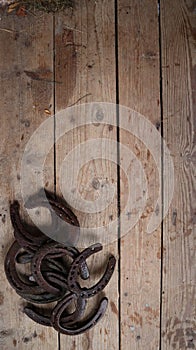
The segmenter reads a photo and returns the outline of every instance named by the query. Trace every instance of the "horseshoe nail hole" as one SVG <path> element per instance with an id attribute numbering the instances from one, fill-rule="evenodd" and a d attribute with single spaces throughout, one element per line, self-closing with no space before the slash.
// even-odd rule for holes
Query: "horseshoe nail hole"
<path id="1" fill-rule="evenodd" d="M 71 275 L 74 275 L 75 272 L 73 271 L 72 270 Z"/>
<path id="2" fill-rule="evenodd" d="M 71 288 L 74 288 L 76 286 L 73 284 L 72 283 Z"/>
<path id="3" fill-rule="evenodd" d="M 73 280 L 72 276 L 71 278 L 70 276 L 70 280 Z"/>

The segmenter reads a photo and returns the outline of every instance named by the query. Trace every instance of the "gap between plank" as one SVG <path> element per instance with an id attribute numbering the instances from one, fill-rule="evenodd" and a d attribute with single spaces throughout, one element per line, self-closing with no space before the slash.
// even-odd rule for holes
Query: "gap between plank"
<path id="1" fill-rule="evenodd" d="M 55 14 L 53 14 L 53 82 L 54 80 L 53 89 L 53 104 L 54 122 L 54 145 L 53 149 L 54 153 L 54 193 L 56 197 L 56 87 L 55 83 L 56 79 L 56 51 L 55 32 L 55 25 L 56 23 L 55 18 Z"/>
<path id="2" fill-rule="evenodd" d="M 53 121 L 54 127 L 54 132 L 53 136 L 54 144 L 53 148 L 54 156 L 54 177 L 53 181 L 55 182 L 53 184 L 54 188 L 54 193 L 56 198 L 56 87 L 55 83 L 56 79 L 56 51 L 55 32 L 55 25 L 56 23 L 55 18 L 55 14 L 53 14 L 53 82 L 54 80 L 53 87 L 53 107 L 54 123 Z M 61 349 L 60 340 L 60 334 L 58 331 L 57 338 L 57 350 L 59 350 Z"/>
<path id="3" fill-rule="evenodd" d="M 121 190 L 120 185 L 120 131 L 119 124 L 120 126 L 119 115 L 119 58 L 118 35 L 118 0 L 114 0 L 115 16 L 115 47 L 116 81 L 116 122 L 117 128 L 116 132 L 117 144 L 117 215 L 118 219 L 117 221 L 118 225 L 117 229 L 118 249 L 118 296 L 119 294 L 118 301 L 118 311 L 119 309 L 118 317 L 118 321 L 119 341 L 119 350 L 121 349 L 121 238 L 120 240 L 121 233 L 121 229 L 120 214 L 121 210 L 120 191 Z"/>
<path id="4" fill-rule="evenodd" d="M 160 277 L 160 318 L 159 325 L 160 323 L 159 344 L 159 350 L 161 350 L 162 345 L 161 345 L 162 323 L 162 303 L 163 281 L 163 217 L 164 203 L 163 172 L 164 161 L 163 156 L 163 91 L 162 70 L 162 47 L 161 26 L 161 0 L 158 0 L 157 5 L 158 17 L 158 21 L 159 43 L 159 66 L 160 88 L 160 108 L 161 130 L 161 185 L 160 183 L 161 189 L 161 200 L 162 204 L 161 213 L 161 256 Z"/>

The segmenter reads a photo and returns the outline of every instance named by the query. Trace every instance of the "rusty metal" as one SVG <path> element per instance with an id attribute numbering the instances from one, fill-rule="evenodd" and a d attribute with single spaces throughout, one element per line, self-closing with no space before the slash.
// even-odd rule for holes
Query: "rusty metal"
<path id="1" fill-rule="evenodd" d="M 57 300 L 56 306 L 52 309 L 48 309 L 48 315 L 42 314 L 43 311 L 31 304 L 24 306 L 24 313 L 33 320 L 38 323 L 43 325 L 52 327 L 62 334 L 75 335 L 85 332 L 94 326 L 103 316 L 107 307 L 108 301 L 105 297 L 101 300 L 93 315 L 88 319 L 83 320 L 88 298 L 92 297 L 103 290 L 108 283 L 114 271 L 116 260 L 114 256 L 110 256 L 108 262 L 105 272 L 99 281 L 93 286 L 89 288 L 81 287 L 79 281 L 79 277 L 86 281 L 90 276 L 86 260 L 92 255 L 102 250 L 102 245 L 98 243 L 91 246 L 85 249 L 81 252 L 76 248 L 71 246 L 65 246 L 47 237 L 41 232 L 31 233 L 22 221 L 20 217 L 20 207 L 18 202 L 14 201 L 10 206 L 10 215 L 14 231 L 15 240 L 8 252 L 5 259 L 5 272 L 10 285 L 15 289 L 16 293 L 29 302 L 35 304 L 46 304 Z M 79 223 L 77 218 L 69 208 L 58 200 L 55 200 L 51 194 L 47 192 L 47 197 L 49 204 L 54 212 L 62 219 L 72 225 L 79 227 Z M 28 203 L 28 207 L 44 206 L 48 206 L 47 200 L 40 200 Z M 18 266 L 29 264 L 31 272 L 27 274 L 20 274 Z M 76 306 L 72 313 L 68 313 L 68 308 L 72 303 Z"/>
<path id="2" fill-rule="evenodd" d="M 80 269 L 82 263 L 89 257 L 93 254 L 101 250 L 102 250 L 102 244 L 98 243 L 87 248 L 82 252 L 79 255 L 73 262 L 70 268 L 68 277 L 67 282 L 68 282 L 69 290 L 79 295 L 84 298 L 88 298 L 95 295 L 99 292 L 103 290 L 108 283 L 113 273 L 115 266 L 116 260 L 114 256 L 110 256 L 106 270 L 104 274 L 100 280 L 97 284 L 88 289 L 86 288 L 81 288 L 79 283 L 78 280 L 78 273 Z"/>
<path id="3" fill-rule="evenodd" d="M 108 300 L 107 298 L 103 298 L 100 303 L 98 307 L 95 311 L 94 315 L 80 324 L 78 324 L 78 322 L 74 323 L 74 327 L 71 328 L 66 322 L 63 322 L 62 314 L 66 309 L 68 305 L 72 302 L 74 294 L 70 294 L 64 298 L 64 300 L 57 304 L 52 313 L 51 320 L 52 324 L 55 329 L 63 334 L 70 335 L 77 335 L 87 331 L 93 327 L 103 316 L 107 308 Z"/>

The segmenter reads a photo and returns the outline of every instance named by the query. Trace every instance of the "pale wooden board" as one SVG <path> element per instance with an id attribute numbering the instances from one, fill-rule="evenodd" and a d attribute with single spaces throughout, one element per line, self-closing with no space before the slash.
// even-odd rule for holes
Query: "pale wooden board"
<path id="1" fill-rule="evenodd" d="M 195 171 L 194 167 L 195 161 L 194 149 L 195 145 L 195 74 L 196 60 L 195 49 L 196 9 L 194 1 L 175 1 L 171 2 L 167 0 L 161 2 L 161 12 L 162 55 L 163 95 L 163 133 L 173 158 L 175 173 L 175 183 L 173 199 L 163 226 L 164 251 L 163 260 L 163 281 L 162 336 L 162 349 L 196 349 L 195 326 L 195 268 L 194 245 L 195 223 Z M 171 185 L 171 177 L 165 180 Z"/>
<path id="2" fill-rule="evenodd" d="M 53 42 L 52 38 L 53 32 L 53 27 L 52 16 L 46 15 L 31 16 L 27 18 L 19 18 L 16 16 L 2 16 L 0 27 L 0 101 L 1 135 L 0 148 L 1 154 L 0 158 L 1 192 L 0 210 L 1 220 L 0 236 L 1 248 L 1 270 L 0 274 L 1 282 L 0 303 L 1 301 L 0 330 L 0 348 L 5 350 L 18 349 L 56 349 L 58 346 L 58 336 L 56 332 L 52 330 L 38 325 L 26 317 L 22 311 L 24 302 L 15 292 L 10 286 L 5 277 L 3 266 L 5 255 L 13 239 L 13 231 L 10 220 L 9 211 L 9 201 L 16 199 L 21 200 L 20 177 L 20 165 L 25 146 L 30 137 L 43 120 L 49 118 L 43 110 L 53 103 L 53 84 L 44 80 L 53 80 Z M 53 189 L 53 167 L 54 161 L 52 156 L 47 167 L 46 176 L 50 189 Z M 25 73 L 25 70 L 35 73 L 38 69 L 40 80 L 33 79 Z M 40 148 L 43 146 L 40 142 Z"/>
<path id="3" fill-rule="evenodd" d="M 123 237 L 125 232 L 121 232 L 122 237 L 120 254 L 121 268 L 120 272 L 121 280 L 121 349 L 158 349 L 159 345 L 160 309 L 160 273 L 161 251 L 161 231 L 160 227 L 149 236 L 146 232 L 148 223 L 154 209 L 158 194 L 159 182 L 157 169 L 153 159 L 153 150 L 155 143 L 152 138 L 151 149 L 147 149 L 141 140 L 132 135 L 132 131 L 124 131 L 121 127 L 124 123 L 123 112 L 120 116 L 120 152 L 125 144 L 134 153 L 137 160 L 141 162 L 147 178 L 148 197 L 145 208 L 138 223 Z M 157 2 L 149 0 L 144 2 L 138 1 L 118 0 L 118 38 L 119 60 L 119 103 L 141 113 L 160 131 L 159 70 L 159 36 Z M 121 169 L 121 190 L 120 195 L 121 211 L 123 211 L 128 197 L 128 182 L 125 175 Z M 130 183 L 130 192 L 134 193 L 137 181 L 137 175 Z M 143 134 L 148 133 L 151 138 L 150 131 L 145 129 L 145 123 L 141 121 L 140 128 Z M 120 160 L 130 163 L 131 154 L 124 159 L 120 153 Z M 161 159 L 161 142 L 158 142 L 159 151 Z M 127 216 L 131 219 L 133 212 L 127 212 Z M 142 182 L 139 189 L 142 190 Z M 138 123 L 136 119 L 134 124 Z"/>
<path id="4" fill-rule="evenodd" d="M 55 49 L 56 55 L 55 59 L 56 69 L 55 79 L 63 84 L 56 84 L 55 107 L 57 112 L 70 105 L 94 101 L 100 101 L 115 102 L 115 55 L 114 1 L 97 1 L 91 0 L 89 1 L 81 1 L 73 11 L 68 11 L 66 15 L 56 15 L 55 32 Z M 82 197 L 87 200 L 95 200 L 100 193 L 101 185 L 112 184 L 115 189 L 115 196 L 113 202 L 103 211 L 92 215 L 73 209 L 77 215 L 81 226 L 90 227 L 105 225 L 116 218 L 117 212 L 117 200 L 116 196 L 117 182 L 117 168 L 115 164 L 103 159 L 87 162 L 79 171 L 78 188 Z M 60 339 L 60 349 L 118 349 L 119 345 L 118 326 L 118 273 L 117 268 L 105 292 L 109 300 L 108 310 L 102 321 L 87 333 L 72 338 L 62 335 Z M 96 119 L 93 125 L 80 127 L 67 133 L 57 144 L 56 151 L 56 157 L 57 165 L 56 169 L 57 187 L 57 193 L 61 194 L 60 187 L 60 169 L 65 155 L 83 142 L 92 139 L 104 137 L 112 140 L 116 140 L 116 128 L 112 128 L 107 125 L 101 125 Z M 117 258 L 117 241 L 112 244 L 105 244 L 103 251 L 88 261 L 93 275 L 91 285 L 96 278 L 98 280 L 103 272 L 109 253 L 113 253 Z M 69 192 L 73 190 L 71 186 L 72 174 L 75 169 L 75 161 L 73 161 L 70 171 L 64 180 L 71 184 Z M 115 112 L 111 120 L 115 123 Z M 91 306 L 96 304 L 92 297 Z M 103 152 L 107 154 L 108 150 L 103 148 Z M 113 234 L 117 236 L 117 227 Z M 89 245 L 87 239 L 84 244 Z M 88 159 L 88 154 L 86 154 L 86 162 Z"/>

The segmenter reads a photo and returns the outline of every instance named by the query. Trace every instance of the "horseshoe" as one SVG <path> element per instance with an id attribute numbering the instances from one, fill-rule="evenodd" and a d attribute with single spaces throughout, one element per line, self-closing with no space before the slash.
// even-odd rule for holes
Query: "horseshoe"
<path id="1" fill-rule="evenodd" d="M 49 243 L 44 245 L 39 249 L 37 251 L 34 256 L 32 260 L 32 274 L 37 283 L 38 284 L 43 288 L 44 288 L 49 292 L 53 294 L 59 293 L 59 289 L 53 286 L 47 281 L 42 272 L 41 266 L 43 261 L 47 257 L 51 259 L 54 258 L 58 258 L 67 255 L 74 259 L 79 255 L 79 253 L 76 248 L 68 247 L 68 248 L 61 245 L 55 242 L 51 242 Z M 85 264 L 85 261 L 82 262 Z"/>
<path id="2" fill-rule="evenodd" d="M 50 293 L 44 292 L 46 293 L 39 294 L 35 295 L 37 294 L 23 293 L 17 292 L 18 295 L 29 302 L 39 304 L 46 304 L 57 301 L 62 298 L 63 295 L 62 294 L 56 295 L 54 295 Z"/>
<path id="3" fill-rule="evenodd" d="M 45 304 L 57 301 L 62 298 L 67 291 L 67 283 L 65 277 L 62 273 L 55 271 L 56 272 L 48 271 L 44 273 L 46 277 L 48 282 L 51 283 L 55 284 L 56 286 L 60 288 L 60 290 L 58 294 L 55 294 L 55 295 L 48 292 L 43 293 L 38 295 L 23 293 L 18 293 L 19 295 L 28 301 L 32 302 L 33 303 L 41 304 L 43 303 Z"/>
<path id="4" fill-rule="evenodd" d="M 31 200 L 28 200 L 25 204 L 26 208 L 31 209 L 32 209 L 38 206 L 42 206 L 48 208 L 51 212 L 51 208 L 52 208 L 58 217 L 59 217 L 66 222 L 75 226 L 79 227 L 79 223 L 77 218 L 73 212 L 66 206 L 59 202 L 57 202 L 49 192 L 45 190 L 46 196 L 48 198 L 40 197 L 36 197 Z M 48 204 L 49 202 L 50 206 Z"/>
<path id="5" fill-rule="evenodd" d="M 55 242 L 51 242 L 47 244 L 46 244 L 39 249 L 37 251 L 34 256 L 32 260 L 32 274 L 34 278 L 38 285 L 39 285 L 44 289 L 53 294 L 57 294 L 59 293 L 59 289 L 49 283 L 42 272 L 42 263 L 47 256 L 51 259 L 52 258 L 63 257 L 61 256 L 67 255 L 74 259 L 75 255 L 75 250 L 73 250 L 70 246 L 69 249 Z"/>
<path id="6" fill-rule="evenodd" d="M 64 294 L 68 289 L 67 279 L 66 279 L 65 275 L 56 271 L 55 272 L 49 271 L 50 272 L 46 272 L 45 274 L 47 281 L 52 282 L 54 286 L 55 285 L 57 285 L 60 289 L 62 295 L 62 293 Z"/>
<path id="7" fill-rule="evenodd" d="M 24 313 L 33 320 L 37 323 L 48 326 L 53 326 L 52 321 L 53 317 L 52 314 L 54 313 L 56 314 L 60 309 L 61 315 L 62 315 L 68 305 L 69 304 L 74 300 L 78 301 L 77 302 L 76 308 L 74 312 L 65 316 L 62 317 L 61 320 L 63 327 L 74 324 L 79 320 L 80 320 L 83 315 L 85 311 L 86 305 L 86 300 L 81 298 L 78 298 L 73 294 L 67 296 L 57 304 L 53 311 L 50 311 L 50 316 L 42 315 L 40 310 L 32 306 L 27 307 L 27 305 L 24 309 Z M 64 299 L 68 299 L 69 297 L 69 302 L 65 304 Z"/>
<path id="8" fill-rule="evenodd" d="M 67 295 L 65 298 L 58 302 L 58 303 L 53 310 L 52 315 L 52 323 L 58 313 L 59 313 L 60 311 L 61 315 L 65 312 L 67 306 L 74 300 L 77 302 L 75 311 L 72 313 L 62 317 L 61 320 L 62 325 L 63 323 L 63 327 L 74 324 L 79 320 L 81 319 L 85 311 L 87 302 L 84 298 L 79 297 L 74 294 L 70 293 L 72 294 Z"/>
<path id="9" fill-rule="evenodd" d="M 26 228 L 22 224 L 19 212 L 19 208 L 20 208 L 18 201 L 14 201 L 14 202 L 10 204 L 10 214 L 11 220 L 14 230 L 14 234 L 15 238 L 21 247 L 25 247 L 24 248 L 31 253 L 32 253 L 44 242 L 49 239 L 45 236 L 39 232 L 39 236 L 28 232 Z"/>
<path id="10" fill-rule="evenodd" d="M 68 305 L 72 302 L 73 298 L 73 294 L 66 296 L 61 302 L 60 301 L 61 305 L 57 304 L 52 313 L 51 319 L 53 327 L 59 332 L 63 334 L 72 335 L 77 335 L 87 331 L 93 327 L 103 316 L 104 315 L 107 308 L 108 303 L 108 299 L 107 298 L 103 298 L 100 303 L 94 315 L 80 325 L 76 323 L 75 327 L 67 327 L 66 323 L 63 323 L 63 318 L 61 318 L 62 314 Z"/>
<path id="11" fill-rule="evenodd" d="M 6 256 L 4 265 L 5 269 L 6 276 L 11 286 L 19 293 L 25 293 L 40 294 L 46 291 L 40 287 L 40 286 L 33 282 L 30 282 L 26 277 L 26 282 L 23 281 L 20 277 L 16 269 L 15 261 L 17 260 L 17 256 L 19 253 L 21 249 L 20 245 L 15 241 L 10 248 Z"/>
<path id="12" fill-rule="evenodd" d="M 83 319 L 87 303 L 87 299 L 102 291 L 109 281 L 113 273 L 116 261 L 113 255 L 109 257 L 108 263 L 105 272 L 99 281 L 93 286 L 89 288 L 82 288 L 79 282 L 79 277 L 85 280 L 89 277 L 89 271 L 85 260 L 93 254 L 102 250 L 102 245 L 98 243 L 91 246 L 80 253 L 77 248 L 70 246 L 65 246 L 47 237 L 39 231 L 33 234 L 25 228 L 20 218 L 19 203 L 16 201 L 10 204 L 10 213 L 11 219 L 14 229 L 15 241 L 10 248 L 5 259 L 5 272 L 8 280 L 11 285 L 22 298 L 34 304 L 46 304 L 52 302 L 57 301 L 56 307 L 49 310 L 49 315 L 43 315 L 40 309 L 30 304 L 24 308 L 24 313 L 33 320 L 38 323 L 43 325 L 52 327 L 62 334 L 75 335 L 85 332 L 92 328 L 103 316 L 106 310 L 108 303 L 108 298 L 103 298 L 100 302 L 98 307 L 95 311 L 94 315 L 87 319 Z M 38 205 L 48 207 L 48 203 L 56 214 L 68 223 L 80 227 L 77 219 L 70 209 L 53 199 L 48 193 L 48 200 L 38 199 Z M 19 274 L 16 263 L 23 264 L 31 263 L 31 276 Z M 68 313 L 70 303 L 74 303 L 74 312 Z M 71 263 L 67 262 L 67 257 L 72 259 Z"/>
<path id="13" fill-rule="evenodd" d="M 71 291 L 81 296 L 81 297 L 88 298 L 95 295 L 102 290 L 103 290 L 108 283 L 113 273 L 115 267 L 116 261 L 115 257 L 113 255 L 109 257 L 109 260 L 104 274 L 100 280 L 93 286 L 87 289 L 88 288 L 81 288 L 81 287 L 77 280 L 78 278 L 78 273 L 82 262 L 83 262 L 89 257 L 93 254 L 99 251 L 103 248 L 101 244 L 98 243 L 93 245 L 86 249 L 82 252 L 79 255 L 73 262 L 70 268 L 67 280 L 69 288 Z"/>
<path id="14" fill-rule="evenodd" d="M 41 313 L 35 310 L 35 308 L 26 306 L 25 308 L 24 306 L 23 312 L 30 318 L 37 323 L 46 326 L 52 326 L 51 320 L 50 317 L 42 315 Z"/>

